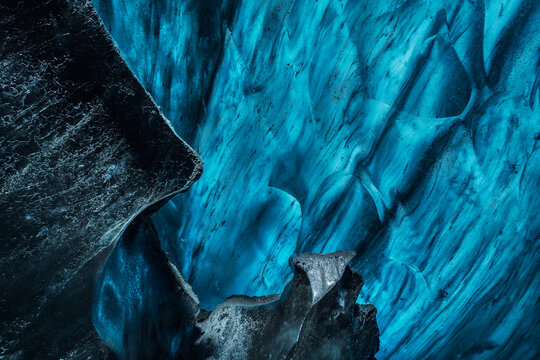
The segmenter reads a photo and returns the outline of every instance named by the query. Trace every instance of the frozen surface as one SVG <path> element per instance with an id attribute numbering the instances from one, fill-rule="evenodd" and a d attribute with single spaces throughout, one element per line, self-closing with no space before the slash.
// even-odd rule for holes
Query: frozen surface
<path id="1" fill-rule="evenodd" d="M 199 312 L 199 302 L 189 285 L 163 252 L 160 247 L 158 236 L 149 214 L 143 213 L 134 219 L 120 237 L 114 250 L 107 260 L 101 273 L 93 304 L 92 318 L 97 331 L 106 344 L 111 347 L 119 359 L 177 359 L 188 352 L 195 323 L 195 319 Z"/>
<path id="2" fill-rule="evenodd" d="M 207 1 L 93 0 L 96 7 L 128 63 L 178 131 L 199 152 L 206 165 L 204 175 L 189 192 L 170 201 L 154 218 L 164 248 L 192 286 L 203 307 L 209 310 L 232 294 L 261 295 L 281 292 L 290 277 L 289 263 L 296 253 L 356 250 L 359 256 L 356 265 L 366 280 L 360 301 L 373 303 L 379 310 L 378 321 L 381 332 L 380 359 L 470 358 L 481 359 L 531 359 L 539 357 L 539 274 L 540 142 L 540 2 L 535 0 L 493 1 Z"/>

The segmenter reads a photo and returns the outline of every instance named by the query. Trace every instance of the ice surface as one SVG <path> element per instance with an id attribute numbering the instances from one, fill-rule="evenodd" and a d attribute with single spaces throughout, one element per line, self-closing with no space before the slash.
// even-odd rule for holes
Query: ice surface
<path id="1" fill-rule="evenodd" d="M 100 336 L 114 351 L 122 359 L 175 359 L 186 352 L 186 344 L 191 338 L 196 317 L 199 312 L 199 301 L 182 276 L 161 250 L 156 231 L 148 214 L 141 214 L 133 221 L 122 235 L 117 245 L 104 266 L 95 297 L 93 313 L 93 322 Z"/>
<path id="2" fill-rule="evenodd" d="M 366 279 L 361 299 L 377 306 L 381 340 L 380 359 L 470 358 L 481 359 L 538 359 L 539 236 L 540 134 L 540 2 L 535 0 L 441 1 L 152 1 L 94 0 L 94 4 L 133 70 L 172 122 L 175 129 L 192 143 L 206 164 L 205 173 L 189 193 L 171 200 L 154 218 L 164 248 L 192 285 L 204 308 L 210 309 L 232 294 L 262 295 L 282 292 L 289 276 L 289 263 L 297 253 L 357 250 L 356 266 Z"/>

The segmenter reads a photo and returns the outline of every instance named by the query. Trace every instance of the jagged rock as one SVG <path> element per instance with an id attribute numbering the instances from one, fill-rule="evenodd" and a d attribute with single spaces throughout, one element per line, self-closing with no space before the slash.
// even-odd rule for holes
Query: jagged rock
<path id="1" fill-rule="evenodd" d="M 0 4 L 0 207 L 0 236 L 2 241 L 0 267 L 2 282 L 0 290 L 0 359 L 21 359 L 100 358 L 107 355 L 92 327 L 90 315 L 92 293 L 96 275 L 112 247 L 113 241 L 133 217 L 143 209 L 189 187 L 201 174 L 201 162 L 195 152 L 176 136 L 152 100 L 129 70 L 89 2 L 84 0 L 20 1 L 7 0 Z"/>
<path id="2" fill-rule="evenodd" d="M 202 331 L 202 335 L 196 342 L 200 349 L 206 349 L 202 358 L 223 359 L 372 359 L 379 348 L 378 331 L 375 317 L 376 311 L 372 305 L 360 305 L 355 303 L 363 283 L 362 277 L 347 265 L 354 256 L 354 252 L 337 252 L 328 255 L 306 254 L 297 256 L 294 261 L 294 278 L 288 285 L 282 295 L 263 297 L 234 296 L 221 304 L 198 324 Z M 209 349 L 214 352 L 208 357 Z"/>
<path id="3" fill-rule="evenodd" d="M 233 296 L 210 312 L 200 309 L 198 299 L 187 282 L 161 249 L 157 233 L 148 214 L 142 214 L 129 225 L 104 267 L 94 304 L 94 323 L 99 334 L 121 359 L 333 359 L 372 359 L 379 346 L 376 310 L 372 305 L 360 305 L 355 303 L 363 283 L 362 277 L 347 265 L 355 257 L 355 252 L 339 252 L 327 255 L 303 254 L 294 259 L 294 279 L 288 283 L 283 294 L 261 297 Z"/>
<path id="4" fill-rule="evenodd" d="M 321 300 L 310 309 L 304 321 L 296 343 L 288 354 L 286 359 L 294 359 L 298 360 L 314 358 L 319 359 L 349 359 L 372 360 L 379 347 L 379 332 L 376 321 L 376 308 L 372 305 L 358 305 L 355 301 L 363 284 L 363 278 L 355 271 L 348 266 L 343 273 L 341 280 L 335 284 Z"/>

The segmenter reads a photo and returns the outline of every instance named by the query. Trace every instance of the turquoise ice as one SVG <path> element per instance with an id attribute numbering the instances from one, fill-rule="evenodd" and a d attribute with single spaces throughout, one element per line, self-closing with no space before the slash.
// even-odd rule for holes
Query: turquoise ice
<path id="1" fill-rule="evenodd" d="M 355 265 L 367 281 L 358 301 L 376 305 L 382 344 L 378 359 L 472 358 L 477 359 L 532 359 L 538 357 L 540 210 L 540 2 L 535 0 L 441 1 L 296 1 L 94 0 L 95 6 L 128 63 L 177 131 L 201 156 L 205 163 L 203 177 L 186 193 L 177 196 L 153 216 L 164 248 L 209 310 L 232 294 L 264 295 L 281 292 L 291 273 L 289 262 L 297 253 L 356 250 L 359 255 Z"/>

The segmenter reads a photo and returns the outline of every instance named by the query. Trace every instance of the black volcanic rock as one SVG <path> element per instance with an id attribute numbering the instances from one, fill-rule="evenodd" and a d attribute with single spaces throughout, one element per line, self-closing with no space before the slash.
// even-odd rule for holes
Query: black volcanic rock
<path id="1" fill-rule="evenodd" d="M 347 359 L 372 360 L 379 347 L 379 333 L 376 318 L 376 308 L 372 305 L 362 305 L 354 303 L 363 284 L 363 278 L 351 268 L 347 267 L 344 272 L 341 279 L 309 310 L 303 323 L 296 343 L 288 354 L 287 359 L 295 360 L 310 359 Z"/>
<path id="2" fill-rule="evenodd" d="M 0 290 L 0 359 L 18 359 L 101 358 L 107 354 L 91 324 L 90 309 L 96 275 L 111 249 L 115 238 L 135 215 L 144 209 L 188 188 L 201 174 L 202 164 L 196 153 L 175 135 L 152 100 L 125 64 L 90 3 L 83 0 L 17 1 L 0 2 L 0 237 L 2 241 L 0 267 L 2 282 Z"/>
<path id="3" fill-rule="evenodd" d="M 294 260 L 294 277 L 282 294 L 263 297 L 234 296 L 218 306 L 209 314 L 205 314 L 199 321 L 198 325 L 202 334 L 196 341 L 196 357 L 203 359 L 344 359 L 352 359 L 371 360 L 379 349 L 379 333 L 375 317 L 376 309 L 371 305 L 360 305 L 355 303 L 363 283 L 362 276 L 348 266 L 355 254 L 354 252 L 338 252 L 324 255 L 314 254 L 299 254 Z"/>

